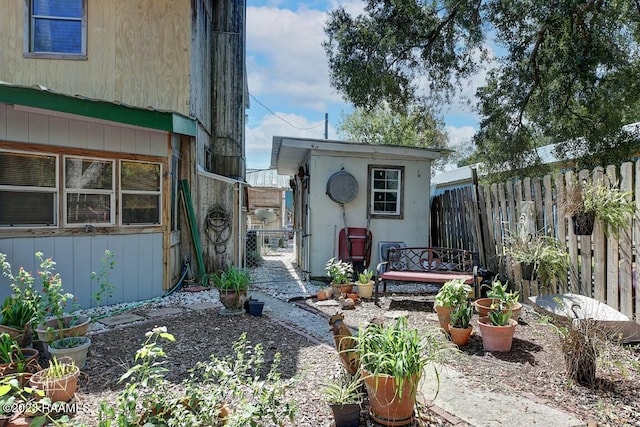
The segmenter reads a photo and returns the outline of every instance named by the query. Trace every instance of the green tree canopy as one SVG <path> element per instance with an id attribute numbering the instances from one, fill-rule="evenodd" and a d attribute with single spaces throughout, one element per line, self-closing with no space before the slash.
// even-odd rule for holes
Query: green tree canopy
<path id="1" fill-rule="evenodd" d="M 561 142 L 558 154 L 577 156 L 594 162 L 605 156 L 627 157 L 637 140 L 637 134 L 625 132 L 621 126 L 640 119 L 640 0 L 486 0 L 464 1 L 368 0 L 363 15 L 351 16 L 342 7 L 331 11 L 325 29 L 328 37 L 324 44 L 329 60 L 332 85 L 357 107 L 372 108 L 384 100 L 393 108 L 402 108 L 413 103 L 428 105 L 434 101 L 447 101 L 464 80 L 489 63 L 489 43 L 494 46 L 497 57 L 492 61 L 486 84 L 476 94 L 477 108 L 481 115 L 480 129 L 474 140 L 478 150 L 478 159 L 493 169 L 507 170 L 533 165 L 540 160 L 532 149 L 542 145 Z"/>
<path id="2" fill-rule="evenodd" d="M 442 120 L 436 119 L 434 114 L 427 108 L 423 106 L 408 107 L 403 111 L 392 110 L 385 102 L 371 109 L 358 108 L 343 117 L 338 126 L 338 133 L 347 140 L 372 144 L 400 145 L 440 149 L 446 149 L 448 140 Z M 443 165 L 447 158 L 449 152 L 445 152 L 442 159 L 436 162 L 436 168 Z"/>

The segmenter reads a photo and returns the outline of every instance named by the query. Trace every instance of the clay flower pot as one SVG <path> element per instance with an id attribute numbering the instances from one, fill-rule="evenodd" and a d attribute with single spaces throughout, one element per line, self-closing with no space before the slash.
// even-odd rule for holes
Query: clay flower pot
<path id="1" fill-rule="evenodd" d="M 493 325 L 488 317 L 481 317 L 478 322 L 482 338 L 483 346 L 485 351 L 500 352 L 508 352 L 511 350 L 512 342 L 515 331 L 517 325 L 517 321 L 513 319 L 509 319 L 509 325 L 505 326 L 497 326 Z"/>
<path id="2" fill-rule="evenodd" d="M 474 304 L 479 317 L 487 317 L 490 310 L 494 310 L 490 307 L 494 302 L 496 303 L 499 301 L 489 298 L 480 298 L 475 300 Z M 520 316 L 522 307 L 521 303 L 516 302 L 511 309 L 512 313 L 511 318 L 514 319 L 518 319 Z M 502 312 L 507 311 L 506 309 Z"/>
<path id="3" fill-rule="evenodd" d="M 357 291 L 360 298 L 369 299 L 372 297 L 373 291 L 374 282 L 372 281 L 369 282 L 365 284 L 361 283 L 357 283 Z"/>
<path id="4" fill-rule="evenodd" d="M 377 423 L 389 426 L 401 426 L 413 424 L 414 419 L 413 415 L 416 402 L 416 394 L 420 378 L 418 374 L 404 379 L 401 393 L 396 393 L 396 383 L 395 378 L 388 375 L 381 374 L 376 376 L 363 369 L 364 380 L 367 392 L 371 405 L 371 419 Z"/>
<path id="5" fill-rule="evenodd" d="M 451 339 L 451 341 L 459 347 L 462 347 L 468 344 L 471 335 L 473 331 L 473 328 L 470 324 L 468 328 L 457 328 L 449 324 L 449 332 Z"/>

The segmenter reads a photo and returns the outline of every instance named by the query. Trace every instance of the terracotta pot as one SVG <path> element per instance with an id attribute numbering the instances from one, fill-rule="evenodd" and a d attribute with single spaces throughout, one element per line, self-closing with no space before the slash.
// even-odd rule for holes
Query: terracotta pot
<path id="1" fill-rule="evenodd" d="M 482 338 L 483 346 L 485 351 L 500 352 L 508 352 L 511 350 L 512 342 L 517 323 L 514 319 L 509 319 L 509 325 L 505 326 L 496 326 L 492 325 L 488 317 L 481 317 L 478 322 Z"/>
<path id="2" fill-rule="evenodd" d="M 85 336 L 91 327 L 91 319 L 87 316 L 65 315 L 59 319 L 57 318 L 50 318 L 43 325 L 39 325 L 36 329 L 39 341 L 47 343 L 54 340 L 67 337 Z"/>
<path id="3" fill-rule="evenodd" d="M 0 325 L 0 332 L 5 332 L 9 334 L 13 339 L 17 341 L 21 348 L 31 347 L 32 343 L 32 329 L 29 324 L 23 329 L 19 329 L 4 325 Z"/>
<path id="4" fill-rule="evenodd" d="M 446 334 L 449 332 L 450 315 L 454 308 L 455 307 L 449 306 L 444 306 L 434 305 L 437 314 L 440 326 Z"/>
<path id="5" fill-rule="evenodd" d="M 225 314 L 240 314 L 244 313 L 244 305 L 247 298 L 247 290 L 234 291 L 236 290 L 219 290 L 220 301 L 225 309 L 222 313 Z"/>
<path id="6" fill-rule="evenodd" d="M 373 291 L 374 282 L 372 281 L 371 281 L 366 284 L 361 283 L 357 283 L 357 291 L 360 298 L 369 299 L 372 297 Z"/>
<path id="7" fill-rule="evenodd" d="M 335 297 L 338 297 L 343 294 L 347 294 L 352 292 L 353 287 L 353 283 L 341 284 L 331 283 L 333 289 L 333 293 Z"/>
<path id="8" fill-rule="evenodd" d="M 60 378 L 53 379 L 51 378 L 47 378 L 47 373 L 49 368 L 39 371 L 31 376 L 29 380 L 30 385 L 34 388 L 44 391 L 46 397 L 47 397 L 53 402 L 61 401 L 68 402 L 73 398 L 77 390 L 78 386 L 77 382 L 80 371 L 78 367 L 74 365 L 72 372 Z"/>
<path id="9" fill-rule="evenodd" d="M 387 375 L 381 375 L 375 376 L 365 370 L 363 370 L 365 384 L 371 407 L 371 411 L 370 415 L 372 420 L 380 424 L 390 426 L 402 426 L 412 424 L 414 420 L 413 416 L 415 407 L 417 390 L 420 376 L 416 374 L 404 380 L 400 393 L 396 393 L 396 383 L 395 378 Z"/>
<path id="10" fill-rule="evenodd" d="M 348 295 L 347 293 L 347 298 L 351 298 L 354 302 L 357 302 L 358 300 L 358 294 L 356 293 L 349 293 Z"/>
<path id="11" fill-rule="evenodd" d="M 489 312 L 492 311 L 491 307 L 492 303 L 496 300 L 489 298 L 480 298 L 475 300 L 474 304 L 479 317 L 487 317 Z M 518 319 L 520 316 L 522 307 L 521 303 L 516 302 L 511 309 L 512 314 L 511 317 L 513 319 Z M 503 310 L 504 312 L 509 310 Z"/>
<path id="12" fill-rule="evenodd" d="M 457 328 L 449 324 L 449 333 L 451 337 L 452 342 L 458 346 L 458 347 L 462 347 L 468 344 L 471 335 L 473 331 L 473 328 L 470 324 L 468 328 Z"/>
<path id="13" fill-rule="evenodd" d="M 322 301 L 327 300 L 327 295 L 325 291 L 323 290 L 319 291 L 318 291 L 316 296 L 318 301 Z"/>
<path id="14" fill-rule="evenodd" d="M 335 423 L 335 427 L 359 427 L 360 421 L 360 405 L 356 403 L 350 404 L 342 404 L 344 405 L 336 404 L 330 405 L 333 415 Z"/>

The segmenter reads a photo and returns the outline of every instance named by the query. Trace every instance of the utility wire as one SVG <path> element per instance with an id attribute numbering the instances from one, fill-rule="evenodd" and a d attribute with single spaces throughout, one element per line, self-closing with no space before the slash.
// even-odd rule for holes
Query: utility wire
<path id="1" fill-rule="evenodd" d="M 270 113 L 277 118 L 288 124 L 290 126 L 296 129 L 305 131 L 307 130 L 311 130 L 316 129 L 324 125 L 324 123 L 313 127 L 306 128 L 302 128 L 297 126 L 293 124 L 289 121 L 280 116 L 274 112 L 268 107 L 257 99 L 255 96 L 250 93 L 249 94 L 252 99 L 253 99 Z"/>

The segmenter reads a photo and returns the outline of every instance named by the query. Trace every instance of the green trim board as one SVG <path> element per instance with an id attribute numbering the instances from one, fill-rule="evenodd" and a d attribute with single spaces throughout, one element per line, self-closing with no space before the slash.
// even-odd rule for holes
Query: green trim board
<path id="1" fill-rule="evenodd" d="M 148 128 L 178 133 L 192 136 L 196 136 L 196 120 L 175 112 L 145 109 L 107 101 L 79 97 L 53 92 L 46 89 L 13 85 L 0 82 L 0 102 L 61 112 Z"/>

